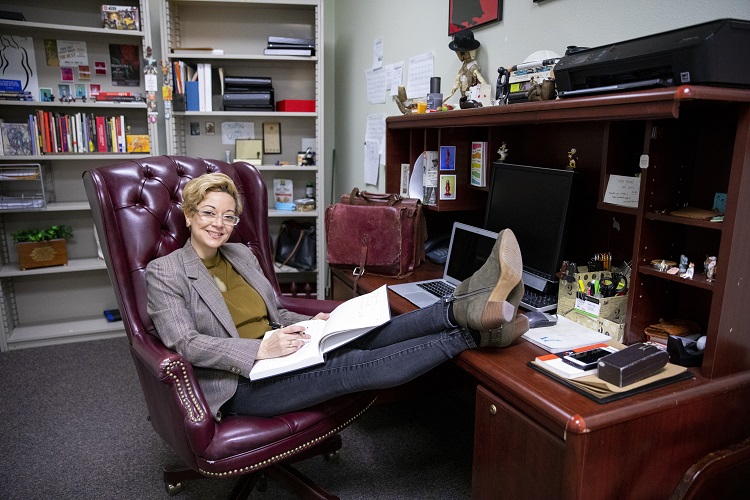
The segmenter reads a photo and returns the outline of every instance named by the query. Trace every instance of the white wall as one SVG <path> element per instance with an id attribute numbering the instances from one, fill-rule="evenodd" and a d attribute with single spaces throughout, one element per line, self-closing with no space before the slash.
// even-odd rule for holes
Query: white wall
<path id="1" fill-rule="evenodd" d="M 333 57 L 327 52 L 329 76 L 327 86 L 327 159 L 332 160 L 331 150 L 335 148 L 334 198 L 355 187 L 384 192 L 384 171 L 381 165 L 378 186 L 364 185 L 363 155 L 366 118 L 369 113 L 401 114 L 392 100 L 378 105 L 367 104 L 365 71 L 372 65 L 372 42 L 381 36 L 384 41 L 384 65 L 404 60 L 404 80 L 409 58 L 428 51 L 434 53 L 435 75 L 441 77 L 443 93 L 448 93 L 461 63 L 448 47 L 448 0 L 326 0 L 327 37 L 332 43 Z M 499 66 L 509 67 L 522 61 L 535 50 L 547 49 L 562 55 L 568 45 L 594 47 L 722 18 L 750 19 L 750 0 L 548 0 L 538 3 L 528 0 L 504 0 L 502 21 L 478 28 L 473 32 L 481 44 L 477 56 L 484 78 L 494 86 Z M 335 17 L 333 29 L 330 22 Z"/>

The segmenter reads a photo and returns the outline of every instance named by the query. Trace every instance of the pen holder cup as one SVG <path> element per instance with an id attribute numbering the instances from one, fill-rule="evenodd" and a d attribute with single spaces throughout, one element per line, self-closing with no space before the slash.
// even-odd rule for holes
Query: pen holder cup
<path id="1" fill-rule="evenodd" d="M 628 299 L 627 295 L 608 297 L 600 297 L 590 296 L 580 292 L 579 281 L 587 283 L 593 280 L 600 280 L 611 276 L 611 272 L 606 271 L 582 272 L 574 274 L 575 281 L 571 282 L 561 280 L 559 285 L 557 313 L 588 328 L 608 335 L 615 341 L 622 342 L 624 334 L 624 324 Z"/>

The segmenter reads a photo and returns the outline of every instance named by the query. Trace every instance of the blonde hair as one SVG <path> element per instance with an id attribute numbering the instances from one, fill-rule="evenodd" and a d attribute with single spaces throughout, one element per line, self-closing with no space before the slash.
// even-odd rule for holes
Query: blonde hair
<path id="1" fill-rule="evenodd" d="M 242 212 L 242 206 L 236 186 L 230 177 L 222 173 L 207 173 L 193 179 L 188 182 L 183 189 L 182 193 L 183 199 L 182 206 L 182 210 L 186 217 L 190 217 L 191 213 L 196 211 L 198 205 L 205 197 L 208 192 L 224 192 L 230 195 L 234 199 L 235 205 L 235 212 L 238 217 Z"/>

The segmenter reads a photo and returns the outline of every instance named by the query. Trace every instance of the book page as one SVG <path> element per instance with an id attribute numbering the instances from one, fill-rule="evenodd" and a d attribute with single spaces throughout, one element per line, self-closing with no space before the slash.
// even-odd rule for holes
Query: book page
<path id="1" fill-rule="evenodd" d="M 325 330 L 325 334 L 353 329 L 369 327 L 374 327 L 384 323 L 390 319 L 390 311 L 388 305 L 387 288 L 384 284 L 383 286 L 374 291 L 367 294 L 355 297 L 341 304 L 331 312 L 330 318 L 326 321 Z"/>

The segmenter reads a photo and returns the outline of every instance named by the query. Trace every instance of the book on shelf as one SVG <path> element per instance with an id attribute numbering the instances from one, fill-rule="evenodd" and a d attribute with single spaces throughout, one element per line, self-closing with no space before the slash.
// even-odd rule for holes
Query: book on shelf
<path id="1" fill-rule="evenodd" d="M 472 186 L 483 187 L 487 186 L 487 174 L 488 170 L 487 165 L 487 142 L 483 141 L 473 141 L 471 145 L 470 176 L 470 182 Z"/>
<path id="2" fill-rule="evenodd" d="M 315 44 L 295 44 L 273 43 L 268 43 L 266 48 L 273 49 L 310 49 L 315 50 Z"/>
<path id="3" fill-rule="evenodd" d="M 189 81 L 185 83 L 186 111 L 200 111 L 200 90 L 198 81 Z"/>
<path id="4" fill-rule="evenodd" d="M 101 5 L 103 27 L 107 29 L 126 30 L 140 30 L 140 20 L 138 7 L 131 6 L 111 5 Z"/>
<path id="5" fill-rule="evenodd" d="M 278 36 L 268 36 L 266 41 L 270 44 L 302 45 L 305 46 L 315 46 L 315 40 L 311 38 L 292 37 Z"/>
<path id="6" fill-rule="evenodd" d="M 618 349 L 603 343 L 598 343 L 569 351 L 565 351 L 537 356 L 533 362 L 534 364 L 563 378 L 570 379 L 578 378 L 589 375 L 596 375 L 597 371 L 597 366 L 586 370 L 578 368 L 564 361 L 563 358 L 570 353 L 574 352 L 577 353 L 585 352 L 590 350 L 600 348 L 613 353 L 618 351 Z"/>
<path id="7" fill-rule="evenodd" d="M 352 298 L 341 304 L 332 311 L 328 320 L 309 320 L 298 323 L 306 328 L 305 332 L 312 337 L 303 346 L 290 355 L 256 361 L 249 374 L 250 380 L 257 380 L 297 370 L 325 362 L 325 354 L 363 335 L 390 320 L 390 310 L 387 293 L 387 286 L 384 285 L 373 292 Z M 273 330 L 265 335 L 274 335 Z"/>
<path id="8" fill-rule="evenodd" d="M 198 53 L 202 54 L 219 55 L 224 55 L 224 49 L 216 49 L 208 47 L 176 47 L 172 49 L 172 53 L 176 55 L 185 54 Z"/>
<path id="9" fill-rule="evenodd" d="M 555 353 L 566 351 L 599 343 L 607 343 L 613 339 L 607 335 L 603 334 L 587 328 L 559 314 L 555 326 L 532 328 L 520 337 L 550 352 Z"/>
<path id="10" fill-rule="evenodd" d="M 227 75 L 222 79 L 227 90 L 231 88 L 234 89 L 242 89 L 261 88 L 265 89 L 272 88 L 272 77 L 242 76 L 231 76 Z"/>
<path id="11" fill-rule="evenodd" d="M 304 48 L 289 49 L 275 48 L 265 48 L 264 51 L 264 55 L 279 56 L 310 56 L 314 55 L 314 49 Z"/>

